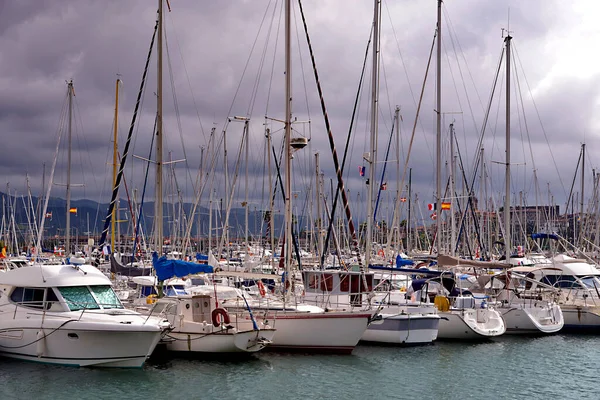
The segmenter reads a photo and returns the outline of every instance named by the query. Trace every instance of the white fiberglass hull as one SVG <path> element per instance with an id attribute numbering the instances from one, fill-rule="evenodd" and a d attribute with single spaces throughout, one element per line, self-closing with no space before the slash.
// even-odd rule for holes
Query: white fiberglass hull
<path id="1" fill-rule="evenodd" d="M 276 329 L 277 333 L 267 349 L 291 351 L 341 353 L 346 354 L 351 353 L 366 330 L 372 314 L 368 312 L 332 312 L 314 313 L 291 311 L 268 313 L 268 318 L 261 317 L 261 322 L 267 323 Z"/>
<path id="2" fill-rule="evenodd" d="M 498 309 L 501 311 L 507 327 L 507 334 L 549 334 L 558 332 L 563 328 L 564 322 L 563 312 L 561 311 L 561 307 L 556 304 L 551 304 L 543 307 L 529 307 L 525 306 L 511 307 L 502 307 Z"/>
<path id="3" fill-rule="evenodd" d="M 487 308 L 482 309 L 473 309 L 453 310 L 442 312 L 438 312 L 441 318 L 439 326 L 438 339 L 465 340 L 486 340 L 504 334 L 507 329 L 499 312 L 493 309 Z"/>
<path id="4" fill-rule="evenodd" d="M 440 320 L 439 315 L 422 315 L 400 314 L 389 314 L 381 313 L 379 318 L 375 319 L 369 326 L 362 336 L 361 340 L 370 342 L 381 343 L 394 344 L 415 345 L 432 343 L 438 337 L 438 328 Z"/>
<path id="5" fill-rule="evenodd" d="M 203 333 L 201 328 L 196 330 L 191 325 L 201 325 L 203 324 L 186 323 L 186 331 L 173 331 L 166 335 L 164 341 L 168 350 L 178 352 L 217 353 L 249 353 L 259 351 L 271 343 L 275 335 L 275 329 L 269 329 L 238 331 L 234 329 L 224 330 L 217 330 L 207 329 Z"/>
<path id="6" fill-rule="evenodd" d="M 0 355 L 7 357 L 45 363 L 84 367 L 142 367 L 160 340 L 163 330 L 149 325 L 133 325 L 98 323 L 87 323 L 74 320 L 50 321 L 44 321 L 44 329 L 40 327 L 41 320 L 18 320 L 0 321 Z"/>
<path id="7" fill-rule="evenodd" d="M 576 305 L 568 304 L 570 305 L 561 304 L 560 306 L 562 310 L 564 321 L 563 331 L 579 331 L 592 332 L 596 333 L 600 332 L 600 307 L 592 305 Z"/>

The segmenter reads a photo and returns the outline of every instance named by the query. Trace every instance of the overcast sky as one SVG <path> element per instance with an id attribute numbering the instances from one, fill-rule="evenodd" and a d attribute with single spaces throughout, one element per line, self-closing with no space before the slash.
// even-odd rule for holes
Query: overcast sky
<path id="1" fill-rule="evenodd" d="M 598 72 L 597 47 L 600 35 L 595 19 L 600 7 L 595 1 L 506 1 L 448 0 L 443 7 L 442 36 L 442 97 L 444 161 L 449 159 L 448 125 L 453 121 L 466 174 L 471 180 L 474 158 L 504 41 L 502 29 L 509 28 L 513 37 L 513 59 L 511 125 L 512 197 L 523 193 L 527 205 L 536 203 L 536 169 L 541 203 L 548 203 L 549 192 L 563 208 L 572 183 L 582 142 L 586 144 L 586 199 L 592 196 L 592 169 L 598 168 Z M 72 197 L 108 202 L 110 195 L 115 79 L 122 78 L 119 113 L 119 145 L 121 150 L 128 130 L 156 17 L 157 2 L 148 0 L 98 1 L 21 0 L 0 2 L 0 129 L 3 145 L 0 160 L 2 178 L 14 193 L 25 195 L 27 174 L 34 195 L 40 195 L 44 163 L 48 182 L 59 131 L 62 135 L 54 183 L 66 183 L 66 81 L 73 79 L 76 94 L 72 142 L 72 183 L 85 185 L 72 188 Z M 164 73 L 165 158 L 187 161 L 173 164 L 176 180 L 166 177 L 169 194 L 177 183 L 184 199 L 191 200 L 202 155 L 209 159 L 208 139 L 213 126 L 219 139 L 226 129 L 230 186 L 234 178 L 243 122 L 226 123 L 228 116 L 250 117 L 250 204 L 263 209 L 266 196 L 265 117 L 284 119 L 283 15 L 280 0 L 222 1 L 172 0 L 167 14 Z M 401 165 L 403 169 L 436 23 L 436 0 L 382 1 L 381 54 L 377 180 L 379 184 L 396 104 L 401 108 Z M 342 157 L 373 19 L 372 0 L 306 0 L 303 5 L 338 154 Z M 310 138 L 310 145 L 294 156 L 294 192 L 302 194 L 314 187 L 314 153 L 319 152 L 326 193 L 335 174 L 297 3 L 294 6 L 292 33 L 293 114 L 300 122 L 294 125 L 297 134 Z M 434 53 L 408 165 L 413 170 L 412 189 L 424 205 L 433 201 L 435 193 L 435 57 Z M 489 196 L 502 203 L 505 151 L 505 71 L 502 65 L 488 119 L 484 142 Z M 346 178 L 357 216 L 364 212 L 365 178 L 358 175 L 364 152 L 369 151 L 371 59 L 369 55 L 351 139 Z M 154 51 L 131 154 L 148 159 L 156 106 L 156 60 Z M 142 190 L 145 161 L 129 158 L 126 176 L 129 190 Z M 396 146 L 393 138 L 387 165 L 385 195 L 389 201 L 396 195 Z M 223 151 L 219 149 L 214 186 L 218 198 L 224 194 Z M 283 135 L 281 122 L 268 120 L 275 148 L 280 149 Z M 244 163 L 240 164 L 235 198 L 244 201 Z M 53 185 L 52 196 L 65 197 L 65 186 Z M 153 169 L 146 189 L 153 198 Z M 578 179 L 574 191 L 581 191 Z"/>

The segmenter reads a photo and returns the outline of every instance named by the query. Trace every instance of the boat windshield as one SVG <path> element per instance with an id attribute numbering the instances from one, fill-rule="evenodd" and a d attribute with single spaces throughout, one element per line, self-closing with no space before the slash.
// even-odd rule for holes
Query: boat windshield
<path id="1" fill-rule="evenodd" d="M 600 289 L 600 282 L 597 277 L 592 276 L 588 276 L 586 277 L 581 277 L 580 279 L 583 285 L 587 288 L 593 289 L 596 288 Z"/>
<path id="2" fill-rule="evenodd" d="M 123 308 L 123 306 L 115 293 L 110 285 L 95 285 L 90 287 L 91 291 L 99 304 L 102 308 L 107 309 Z"/>
<path id="3" fill-rule="evenodd" d="M 59 289 L 60 293 L 65 300 L 67 305 L 71 311 L 76 311 L 88 309 L 99 309 L 100 307 L 87 286 L 77 286 L 73 287 L 60 287 Z"/>

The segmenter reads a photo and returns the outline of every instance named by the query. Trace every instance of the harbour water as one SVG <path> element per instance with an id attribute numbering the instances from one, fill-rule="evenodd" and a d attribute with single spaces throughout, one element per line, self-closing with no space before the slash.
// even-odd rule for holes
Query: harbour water
<path id="1" fill-rule="evenodd" d="M 245 358 L 226 361 L 156 357 L 143 368 L 134 370 L 71 368 L 4 359 L 0 359 L 0 399 L 152 399 L 156 398 L 183 399 L 379 399 L 522 399 L 595 399 L 600 398 L 600 389 L 597 384 L 597 367 L 600 362 L 600 337 L 560 334 L 536 338 L 504 336 L 488 343 L 462 343 L 440 342 L 428 346 L 407 348 L 359 345 L 350 356 L 261 353 Z"/>

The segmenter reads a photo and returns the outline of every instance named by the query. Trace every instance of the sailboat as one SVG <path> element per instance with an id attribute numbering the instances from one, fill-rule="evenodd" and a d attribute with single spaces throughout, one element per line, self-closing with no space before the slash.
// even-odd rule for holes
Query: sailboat
<path id="1" fill-rule="evenodd" d="M 285 211 L 284 218 L 285 226 L 283 259 L 284 257 L 283 294 L 282 301 L 273 302 L 267 301 L 254 302 L 251 306 L 255 317 L 259 325 L 268 323 L 278 331 L 266 350 L 274 350 L 347 354 L 352 352 L 366 329 L 374 312 L 368 310 L 354 311 L 347 307 L 343 309 L 329 309 L 305 304 L 292 296 L 292 291 L 287 289 L 292 283 L 293 276 L 292 257 L 292 214 L 291 157 L 294 146 L 299 145 L 291 139 L 292 110 L 291 97 L 291 0 L 286 0 L 284 4 L 285 12 L 285 142 L 285 158 L 284 162 L 285 182 L 284 192 L 285 198 Z M 234 309 L 227 305 L 229 310 Z"/>

